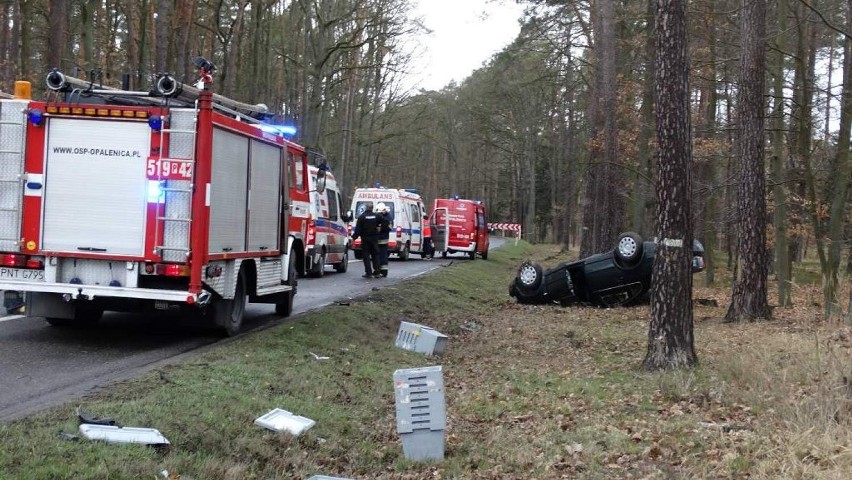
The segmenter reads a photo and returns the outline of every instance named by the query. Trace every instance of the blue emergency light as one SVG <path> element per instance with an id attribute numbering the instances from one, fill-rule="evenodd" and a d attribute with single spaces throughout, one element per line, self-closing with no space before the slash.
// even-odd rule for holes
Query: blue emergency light
<path id="1" fill-rule="evenodd" d="M 269 133 L 279 134 L 287 136 L 292 136 L 296 134 L 297 130 L 295 126 L 289 125 L 276 125 L 264 124 L 260 127 L 262 131 Z"/>
<path id="2" fill-rule="evenodd" d="M 161 116 L 157 115 L 151 115 L 148 119 L 148 125 L 153 131 L 158 132 L 162 129 L 163 121 Z"/>
<path id="3" fill-rule="evenodd" d="M 44 116 L 43 112 L 39 109 L 33 109 L 28 111 L 28 118 L 31 123 L 36 126 L 40 126 L 43 122 Z"/>

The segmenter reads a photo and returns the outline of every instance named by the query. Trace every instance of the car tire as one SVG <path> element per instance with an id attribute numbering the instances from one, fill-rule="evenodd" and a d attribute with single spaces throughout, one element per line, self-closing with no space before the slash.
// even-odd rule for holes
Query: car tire
<path id="1" fill-rule="evenodd" d="M 334 265 L 335 271 L 339 273 L 345 273 L 348 269 L 348 249 L 345 249 L 343 255 L 343 259 L 338 263 Z"/>
<path id="2" fill-rule="evenodd" d="M 407 261 L 409 257 L 409 251 L 408 244 L 404 244 L 402 248 L 398 254 L 398 257 L 400 261 Z"/>
<path id="3" fill-rule="evenodd" d="M 536 263 L 525 261 L 519 268 L 515 280 L 515 285 L 520 297 L 530 297 L 539 295 L 542 290 L 541 287 L 543 283 L 543 272 L 541 266 Z"/>
<path id="4" fill-rule="evenodd" d="M 624 232 L 617 239 L 613 254 L 617 263 L 622 266 L 633 266 L 642 258 L 643 250 L 643 241 L 641 236 L 634 232 Z"/>
<path id="5" fill-rule="evenodd" d="M 316 278 L 320 278 L 324 276 L 326 257 L 325 250 L 320 255 L 319 259 L 313 266 L 311 272 L 311 276 Z"/>

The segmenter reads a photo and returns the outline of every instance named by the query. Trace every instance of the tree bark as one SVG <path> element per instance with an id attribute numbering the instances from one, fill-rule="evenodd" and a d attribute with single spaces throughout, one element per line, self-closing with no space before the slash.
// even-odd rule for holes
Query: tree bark
<path id="1" fill-rule="evenodd" d="M 656 15 L 657 47 L 658 51 L 655 76 L 656 118 L 656 136 L 659 150 L 657 190 L 659 238 L 653 269 L 651 296 L 651 320 L 648 336 L 648 345 L 643 367 L 649 371 L 694 367 L 697 363 L 693 333 L 692 282 L 691 267 L 692 254 L 691 181 L 692 159 L 690 122 L 686 25 L 686 0 L 658 0 Z"/>
<path id="2" fill-rule="evenodd" d="M 764 127 L 765 49 L 765 29 L 766 11 L 765 0 L 742 0 L 741 11 L 742 49 L 740 67 L 740 85 L 737 93 L 738 125 L 737 152 L 739 159 L 739 173 L 737 207 L 737 237 L 738 268 L 733 287 L 732 298 L 725 321 L 752 321 L 772 318 L 768 303 L 766 231 L 767 217 L 765 196 L 766 190 L 764 163 L 765 135 Z"/>

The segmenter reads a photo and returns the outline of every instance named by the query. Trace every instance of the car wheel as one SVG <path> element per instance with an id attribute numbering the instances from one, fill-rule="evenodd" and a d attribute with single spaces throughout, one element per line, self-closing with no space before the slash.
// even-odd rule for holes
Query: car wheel
<path id="1" fill-rule="evenodd" d="M 398 255 L 399 259 L 399 260 L 404 261 L 408 260 L 409 256 L 409 249 L 407 244 L 405 244 L 400 251 Z"/>
<path id="2" fill-rule="evenodd" d="M 326 259 L 326 254 L 324 250 L 321 254 L 319 259 L 312 268 L 311 275 L 316 278 L 320 278 L 324 276 L 325 265 Z"/>
<path id="3" fill-rule="evenodd" d="M 542 284 L 543 278 L 542 270 L 541 266 L 535 263 L 527 261 L 522 264 L 519 268 L 515 280 L 515 285 L 520 296 L 528 297 L 537 295 Z"/>
<path id="4" fill-rule="evenodd" d="M 343 254 L 343 259 L 339 263 L 334 265 L 334 268 L 336 272 L 341 273 L 345 273 L 348 269 L 348 250 L 345 250 Z"/>
<path id="5" fill-rule="evenodd" d="M 643 251 L 643 241 L 640 235 L 634 232 L 627 232 L 619 235 L 614 251 L 615 259 L 623 265 L 631 265 L 641 258 Z"/>

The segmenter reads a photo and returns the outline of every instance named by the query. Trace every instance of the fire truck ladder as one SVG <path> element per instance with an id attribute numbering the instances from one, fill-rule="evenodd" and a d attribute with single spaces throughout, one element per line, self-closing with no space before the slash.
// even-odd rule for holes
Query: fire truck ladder
<path id="1" fill-rule="evenodd" d="M 0 250 L 13 251 L 20 248 L 20 231 L 22 194 L 24 166 L 24 142 L 26 116 L 22 113 L 23 104 L 16 102 L 0 102 Z"/>
<path id="2" fill-rule="evenodd" d="M 165 197 L 165 205 L 163 213 L 157 217 L 157 229 L 163 223 L 163 244 L 156 246 L 156 253 L 162 256 L 164 261 L 185 261 L 190 254 L 189 233 L 192 217 L 192 197 L 195 173 L 195 164 L 194 155 L 196 144 L 196 129 L 197 110 L 171 110 L 169 128 L 160 129 L 160 153 L 158 157 L 158 165 L 169 161 L 171 165 L 182 164 L 182 168 L 191 169 L 191 178 L 163 180 L 163 168 L 158 168 L 157 182 L 166 185 L 159 190 Z M 168 141 L 168 158 L 161 155 L 167 145 Z M 156 237 L 159 238 L 159 230 Z"/>

